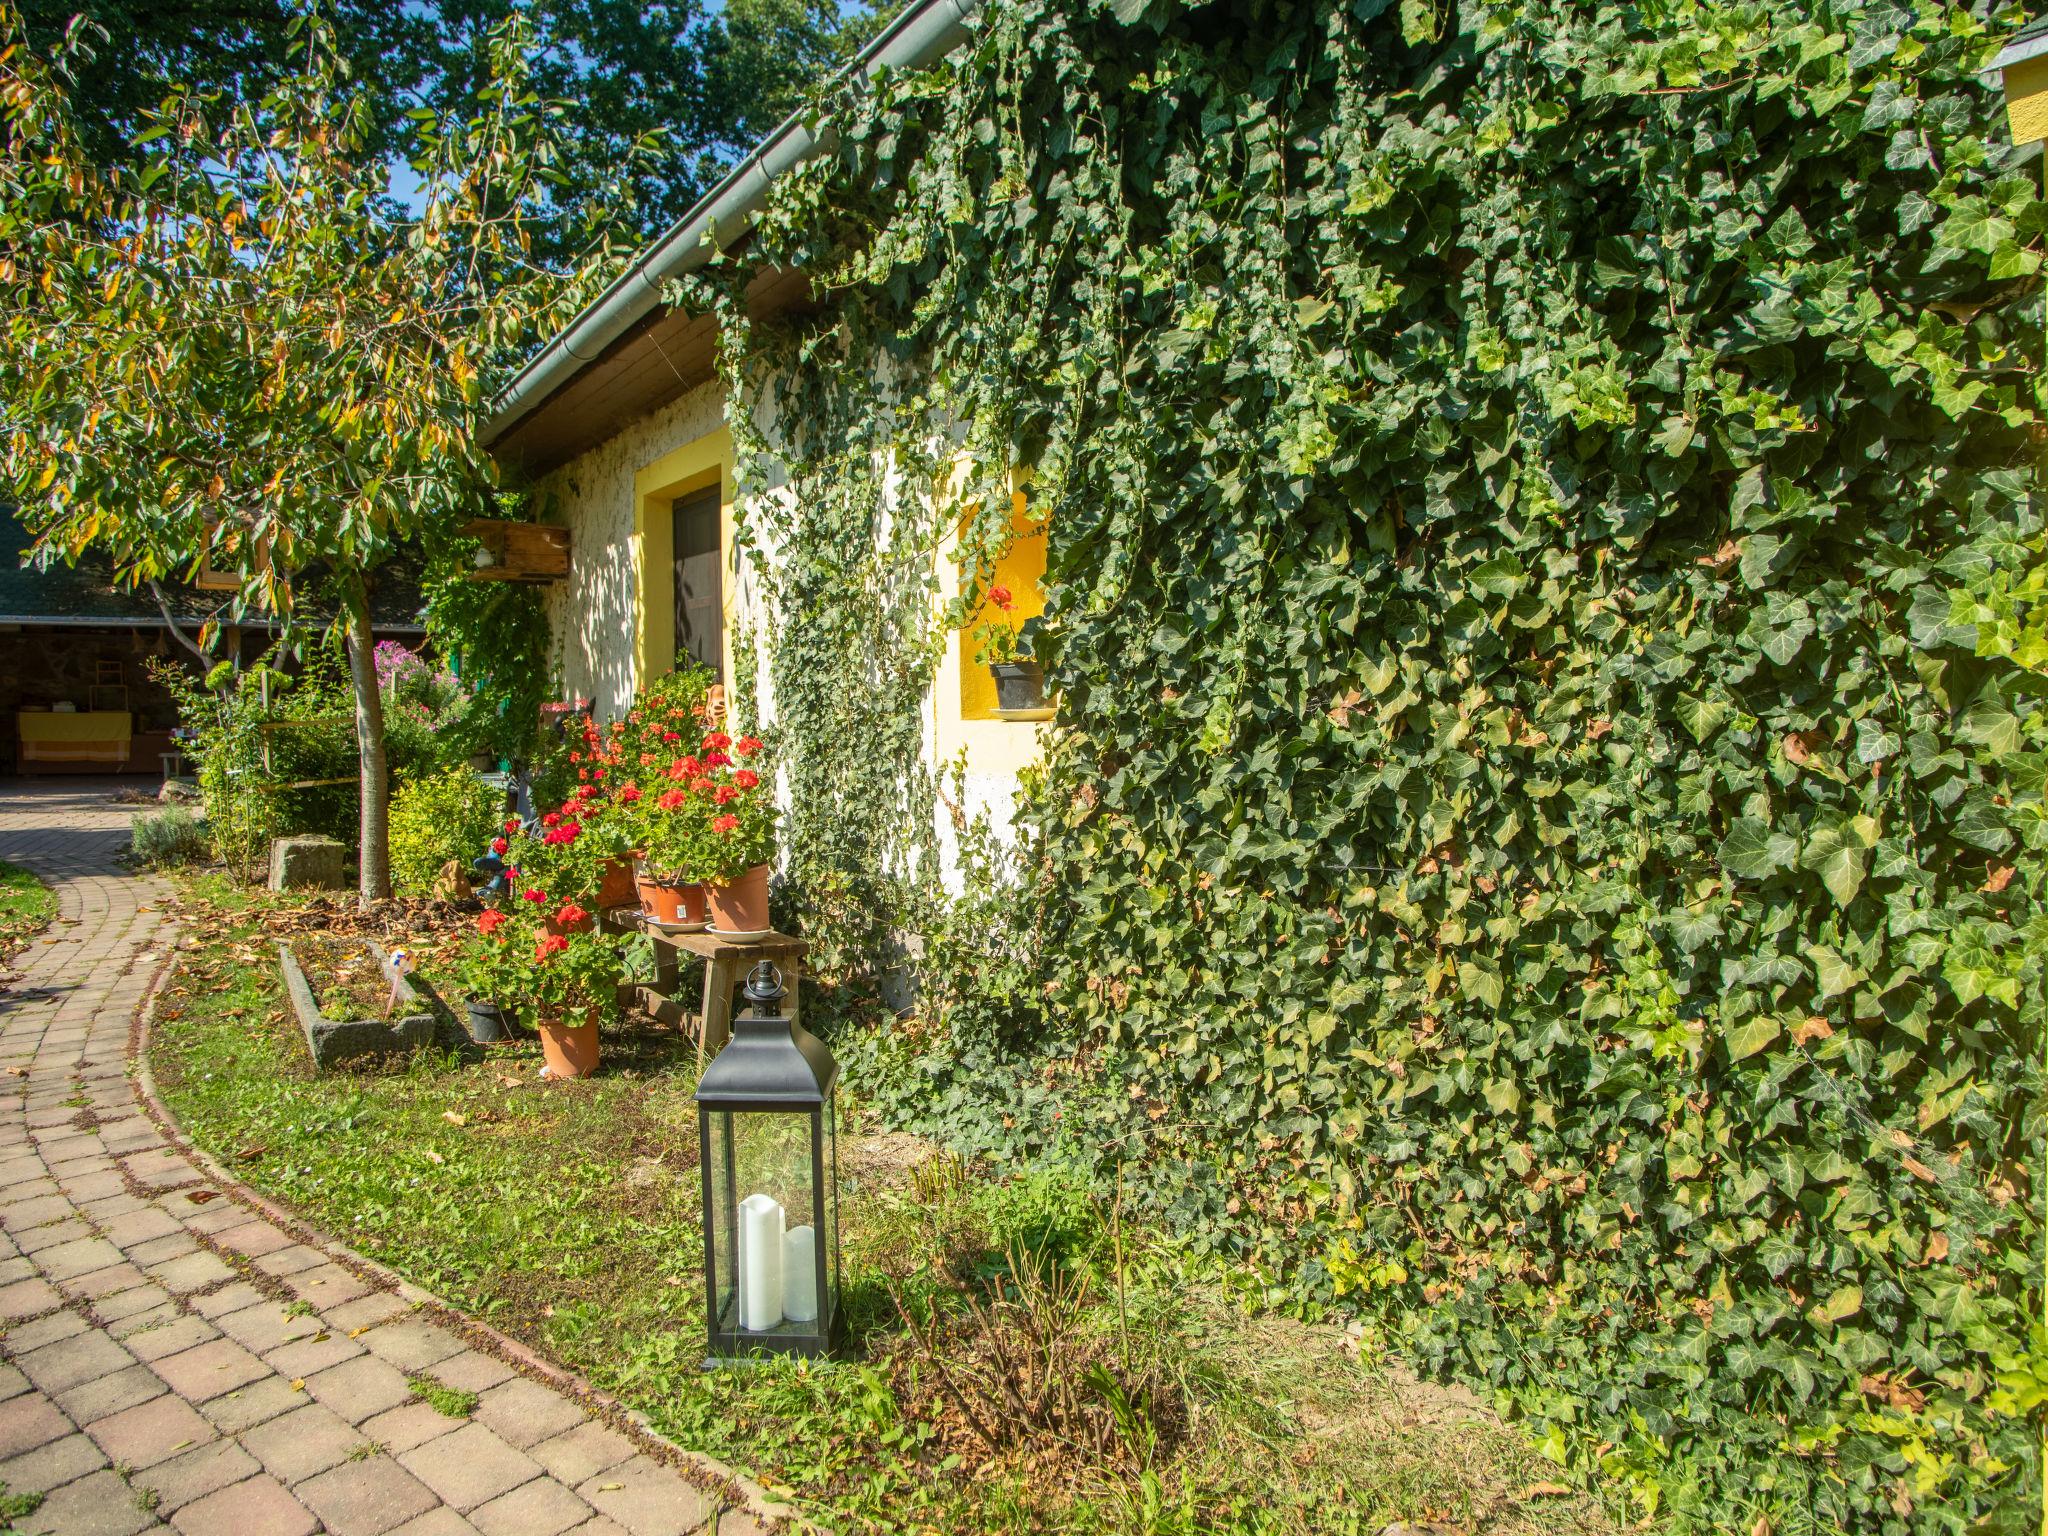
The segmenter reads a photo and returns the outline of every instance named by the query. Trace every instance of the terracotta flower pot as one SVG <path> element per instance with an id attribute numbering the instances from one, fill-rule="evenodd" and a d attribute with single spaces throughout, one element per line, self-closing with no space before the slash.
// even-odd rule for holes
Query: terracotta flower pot
<path id="1" fill-rule="evenodd" d="M 710 884 L 707 888 L 710 921 L 713 931 L 730 934 L 766 932 L 770 927 L 768 890 L 769 866 L 764 863 L 753 867 L 728 885 Z"/>
<path id="2" fill-rule="evenodd" d="M 672 923 L 677 922 L 682 889 L 679 885 L 658 881 L 643 873 L 635 875 L 643 914 L 659 922 Z"/>
<path id="3" fill-rule="evenodd" d="M 552 1078 L 578 1078 L 591 1075 L 598 1069 L 600 1049 L 597 1010 L 593 1007 L 585 1012 L 580 1023 L 571 1023 L 565 1020 L 540 1020 L 536 1027 L 541 1039 L 548 1076 Z"/>
<path id="4" fill-rule="evenodd" d="M 687 883 L 676 888 L 678 899 L 678 915 L 675 920 L 685 925 L 704 925 L 708 920 L 706 887 L 698 883 Z"/>
<path id="5" fill-rule="evenodd" d="M 597 905 L 604 909 L 628 905 L 633 901 L 635 894 L 635 870 L 631 860 L 624 857 L 616 857 L 607 862 L 601 887 L 597 897 Z"/>

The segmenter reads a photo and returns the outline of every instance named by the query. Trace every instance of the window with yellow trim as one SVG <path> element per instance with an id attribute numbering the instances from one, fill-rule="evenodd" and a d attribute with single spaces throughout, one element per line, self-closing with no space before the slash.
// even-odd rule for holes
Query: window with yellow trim
<path id="1" fill-rule="evenodd" d="M 1029 636 L 1044 608 L 1043 584 L 1047 566 L 1047 533 L 1044 523 L 1032 515 L 1021 490 L 1013 496 L 1011 541 L 990 563 L 971 573 L 962 572 L 966 615 L 960 630 L 960 717 L 964 720 L 1043 718 L 1047 711 L 1029 652 Z"/>

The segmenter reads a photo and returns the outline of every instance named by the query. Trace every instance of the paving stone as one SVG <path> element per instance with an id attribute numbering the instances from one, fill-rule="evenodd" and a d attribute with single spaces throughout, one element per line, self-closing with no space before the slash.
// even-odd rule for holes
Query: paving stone
<path id="1" fill-rule="evenodd" d="M 264 1464 L 265 1469 L 292 1486 L 340 1463 L 372 1437 L 320 1403 L 308 1403 L 241 1434 L 240 1442 Z"/>
<path id="2" fill-rule="evenodd" d="M 12 1326 L 6 1330 L 6 1346 L 16 1358 L 58 1340 L 74 1337 L 89 1331 L 90 1323 L 78 1312 L 68 1308 Z"/>
<path id="3" fill-rule="evenodd" d="M 104 1297 L 145 1283 L 146 1277 L 136 1265 L 124 1261 L 89 1273 L 65 1279 L 58 1286 L 68 1297 L 95 1303 Z"/>
<path id="4" fill-rule="evenodd" d="M 158 1523 L 155 1516 L 143 1510 L 133 1489 L 110 1470 L 96 1471 L 49 1493 L 34 1515 L 33 1530 L 56 1533 L 60 1536 L 132 1536 Z M 220 1530 L 237 1528 L 221 1527 L 208 1535 L 217 1536 Z"/>
<path id="5" fill-rule="evenodd" d="M 9 1399 L 31 1389 L 26 1377 L 14 1366 L 7 1364 L 0 1364 L 0 1402 Z"/>
<path id="6" fill-rule="evenodd" d="M 371 1327 L 412 1311 L 411 1306 L 393 1292 L 378 1291 L 323 1312 L 330 1326 L 345 1331 L 361 1327 Z"/>
<path id="7" fill-rule="evenodd" d="M 264 1358 L 271 1368 L 288 1377 L 305 1377 L 365 1354 L 362 1344 L 348 1338 L 346 1334 L 324 1330 L 303 1340 L 267 1352 Z"/>
<path id="8" fill-rule="evenodd" d="M 95 1271 L 123 1262 L 122 1251 L 103 1238 L 96 1236 L 85 1236 L 36 1252 L 37 1268 L 52 1281 L 59 1281 Z"/>
<path id="9" fill-rule="evenodd" d="M 389 1536 L 479 1536 L 474 1525 L 457 1513 L 443 1506 L 395 1529 Z"/>
<path id="10" fill-rule="evenodd" d="M 55 1440 L 23 1455 L 0 1462 L 0 1483 L 13 1493 L 45 1493 L 107 1465 L 109 1459 L 89 1437 L 75 1433 Z"/>
<path id="11" fill-rule="evenodd" d="M 199 1403 L 272 1375 L 264 1363 L 230 1339 L 216 1339 L 189 1350 L 152 1362 L 152 1367 L 174 1390 L 189 1401 Z"/>
<path id="12" fill-rule="evenodd" d="M 220 1332 L 251 1350 L 260 1353 L 312 1336 L 321 1330 L 321 1324 L 311 1317 L 290 1315 L 282 1303 L 266 1300 L 258 1304 L 216 1317 L 213 1322 Z"/>
<path id="13" fill-rule="evenodd" d="M 0 1324 L 37 1316 L 61 1305 L 64 1298 L 52 1285 L 40 1278 L 12 1283 L 0 1289 Z"/>
<path id="14" fill-rule="evenodd" d="M 366 1421 L 361 1427 L 362 1434 L 396 1456 L 431 1440 L 452 1432 L 466 1421 L 444 1415 L 427 1403 L 416 1401 L 384 1412 Z"/>
<path id="15" fill-rule="evenodd" d="M 639 1455 L 596 1476 L 575 1490 L 600 1513 L 615 1521 L 633 1536 L 683 1536 L 707 1523 L 713 1508 L 706 1496 L 644 1455 Z"/>
<path id="16" fill-rule="evenodd" d="M 175 1294 L 187 1295 L 234 1279 L 236 1271 L 214 1254 L 202 1250 L 156 1263 L 146 1263 L 143 1268 L 160 1284 Z"/>
<path id="17" fill-rule="evenodd" d="M 633 1536 L 630 1532 L 605 1516 L 600 1515 L 575 1528 L 567 1536 Z"/>
<path id="18" fill-rule="evenodd" d="M 181 1230 L 137 1244 L 122 1244 L 122 1249 L 135 1264 L 156 1264 L 201 1251 L 198 1241 L 190 1232 Z"/>
<path id="19" fill-rule="evenodd" d="M 428 1442 L 397 1458 L 449 1505 L 465 1513 L 542 1475 L 538 1464 L 481 1424 L 473 1422 L 448 1435 Z"/>
<path id="20" fill-rule="evenodd" d="M 317 1308 L 324 1309 L 342 1304 L 368 1294 L 373 1288 L 370 1282 L 335 1263 L 331 1262 L 283 1276 L 284 1282 L 295 1294 L 309 1301 Z"/>
<path id="21" fill-rule="evenodd" d="M 189 1305 L 197 1315 L 212 1320 L 236 1311 L 274 1300 L 247 1281 L 238 1280 L 215 1291 L 188 1297 Z"/>
<path id="22" fill-rule="evenodd" d="M 174 1395 L 168 1394 L 86 1425 L 86 1431 L 114 1462 L 136 1469 L 145 1468 L 216 1437 L 214 1429 L 193 1407 Z"/>
<path id="23" fill-rule="evenodd" d="M 332 1536 L 380 1536 L 436 1507 L 436 1494 L 390 1457 L 379 1455 L 344 1463 L 298 1486 L 296 1493 L 317 1513 Z"/>
<path id="24" fill-rule="evenodd" d="M 370 1351 L 408 1373 L 425 1371 L 464 1351 L 464 1345 L 456 1336 L 417 1317 L 391 1322 L 376 1328 L 362 1338 L 362 1342 Z M 431 1372 L 439 1377 L 438 1369 Z"/>
<path id="25" fill-rule="evenodd" d="M 261 1474 L 221 1490 L 180 1509 L 172 1517 L 172 1524 L 187 1536 L 257 1536 L 313 1536 L 319 1522 L 275 1480 Z"/>
<path id="26" fill-rule="evenodd" d="M 294 1389 L 284 1378 L 269 1376 L 263 1380 L 200 1405 L 201 1413 L 224 1434 L 238 1435 L 255 1426 L 304 1405 L 309 1399 L 303 1389 Z"/>
<path id="27" fill-rule="evenodd" d="M 45 1393 L 54 1394 L 125 1368 L 134 1363 L 134 1358 L 119 1344 L 102 1334 L 88 1330 L 74 1333 L 53 1343 L 34 1348 L 16 1358 L 16 1362 L 38 1389 Z"/>
<path id="28" fill-rule="evenodd" d="M 169 1299 L 166 1293 L 149 1284 L 137 1284 L 129 1288 L 95 1298 L 90 1305 L 93 1316 L 101 1322 L 111 1325 L 167 1305 Z"/>
<path id="29" fill-rule="evenodd" d="M 625 1461 L 635 1454 L 635 1447 L 625 1436 L 596 1421 L 587 1421 L 577 1427 L 533 1446 L 528 1452 L 551 1476 L 573 1487 Z"/>
<path id="30" fill-rule="evenodd" d="M 467 1350 L 436 1363 L 431 1373 L 446 1385 L 464 1391 L 482 1393 L 510 1379 L 516 1374 L 512 1368 L 494 1357 L 477 1350 Z"/>
<path id="31" fill-rule="evenodd" d="M 562 1484 L 543 1476 L 470 1512 L 469 1518 L 483 1536 L 555 1536 L 587 1521 L 593 1513 L 590 1506 Z"/>
<path id="32" fill-rule="evenodd" d="M 413 1398 L 407 1378 L 387 1362 L 364 1355 L 305 1378 L 309 1393 L 355 1423 L 359 1423 Z"/>
<path id="33" fill-rule="evenodd" d="M 582 1407 L 571 1400 L 528 1379 L 516 1377 L 480 1395 L 474 1418 L 491 1428 L 516 1448 L 525 1449 L 586 1421 L 587 1416 Z"/>
<path id="34" fill-rule="evenodd" d="M 203 1319 L 180 1313 L 173 1307 L 161 1321 L 122 1334 L 122 1342 L 131 1353 L 146 1363 L 172 1356 L 219 1337 L 218 1332 Z"/>
<path id="35" fill-rule="evenodd" d="M 266 1274 L 280 1278 L 320 1267 L 329 1263 L 327 1256 L 318 1249 L 302 1244 L 295 1245 L 271 1252 L 254 1260 L 253 1267 Z"/>
<path id="36" fill-rule="evenodd" d="M 164 1394 L 166 1386 L 146 1365 L 136 1364 L 90 1382 L 53 1394 L 55 1401 L 76 1423 L 85 1424 L 145 1403 Z"/>
<path id="37" fill-rule="evenodd" d="M 218 1439 L 184 1452 L 134 1476 L 134 1483 L 157 1492 L 159 1513 L 168 1514 L 262 1471 L 259 1462 L 235 1441 Z"/>
<path id="38" fill-rule="evenodd" d="M 247 1258 L 255 1259 L 294 1245 L 295 1240 L 265 1220 L 248 1221 L 220 1232 L 216 1240 L 223 1246 Z"/>

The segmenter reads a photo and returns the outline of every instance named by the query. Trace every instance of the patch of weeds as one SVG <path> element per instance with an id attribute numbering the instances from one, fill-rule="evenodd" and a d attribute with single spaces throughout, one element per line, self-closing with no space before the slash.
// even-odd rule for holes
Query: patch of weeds
<path id="1" fill-rule="evenodd" d="M 294 1318 L 312 1315 L 315 1309 L 309 1301 L 302 1298 L 294 1300 L 283 1307 L 283 1315 L 287 1318 Z"/>
<path id="2" fill-rule="evenodd" d="M 477 1393 L 450 1387 L 425 1374 L 410 1378 L 410 1388 L 413 1395 L 428 1403 L 437 1412 L 449 1418 L 467 1418 L 474 1410 L 479 1400 Z"/>
<path id="3" fill-rule="evenodd" d="M 45 1501 L 45 1494 L 38 1492 L 19 1492 L 9 1491 L 4 1483 L 0 1483 L 0 1522 L 10 1522 L 26 1518 L 36 1513 Z"/>
<path id="4" fill-rule="evenodd" d="M 386 1453 L 386 1448 L 378 1442 L 364 1441 L 352 1447 L 345 1456 L 347 1460 L 353 1462 L 362 1462 Z"/>
<path id="5" fill-rule="evenodd" d="M 135 1490 L 135 1501 L 137 1508 L 144 1513 L 153 1513 L 160 1505 L 162 1498 L 160 1491 L 150 1486 Z"/>

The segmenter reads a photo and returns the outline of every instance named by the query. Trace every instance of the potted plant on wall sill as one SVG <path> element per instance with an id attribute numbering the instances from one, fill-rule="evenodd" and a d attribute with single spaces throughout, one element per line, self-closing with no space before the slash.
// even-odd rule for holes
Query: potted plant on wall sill
<path id="1" fill-rule="evenodd" d="M 640 822 L 643 852 L 636 874 L 644 914 L 665 929 L 679 932 L 700 931 L 708 924 L 705 888 L 694 878 L 687 862 L 709 819 L 709 802 L 701 795 L 691 793 L 686 784 L 704 775 L 696 757 L 681 758 L 677 766 L 683 770 L 669 786 L 640 800 L 645 810 Z"/>
<path id="2" fill-rule="evenodd" d="M 703 772 L 683 785 L 696 810 L 690 813 L 691 834 L 685 856 L 687 867 L 706 887 L 710 931 L 729 938 L 755 938 L 770 933 L 768 871 L 775 854 L 777 817 L 772 779 L 760 758 L 763 743 L 748 735 L 734 740 L 719 730 L 706 735 L 696 761 Z"/>
<path id="3" fill-rule="evenodd" d="M 1019 623 L 1014 620 L 1014 599 L 1007 588 L 996 584 L 988 589 L 985 602 L 998 612 L 977 628 L 976 663 L 987 667 L 996 686 L 998 709 L 1004 713 L 1043 710 L 1046 706 L 1043 672 L 1031 652 L 1042 621 L 1036 616 Z"/>

